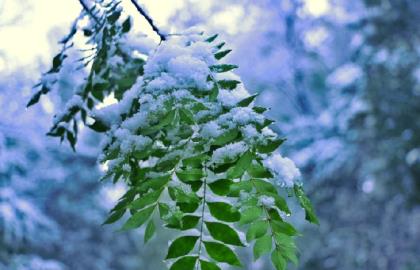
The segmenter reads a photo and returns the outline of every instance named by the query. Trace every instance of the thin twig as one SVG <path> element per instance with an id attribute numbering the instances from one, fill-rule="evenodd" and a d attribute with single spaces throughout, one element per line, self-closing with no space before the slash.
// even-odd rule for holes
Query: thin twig
<path id="1" fill-rule="evenodd" d="M 86 13 L 94 19 L 97 24 L 100 24 L 100 20 L 94 15 L 86 4 L 83 0 L 79 0 L 79 1 Z"/>
<path id="2" fill-rule="evenodd" d="M 162 41 L 166 40 L 166 36 L 160 32 L 160 31 L 154 23 L 152 19 L 143 9 L 137 2 L 136 0 L 131 0 L 132 4 L 136 7 L 137 11 L 145 18 L 152 28 L 155 33 L 160 37 L 161 41 Z"/>

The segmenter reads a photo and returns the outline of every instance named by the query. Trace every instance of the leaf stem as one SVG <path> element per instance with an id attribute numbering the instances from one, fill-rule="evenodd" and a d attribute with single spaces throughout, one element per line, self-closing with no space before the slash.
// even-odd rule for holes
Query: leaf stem
<path id="1" fill-rule="evenodd" d="M 93 21 L 94 19 L 96 23 L 100 25 L 100 21 L 99 20 L 91 11 L 87 5 L 84 1 L 85 0 L 79 0 L 79 2 L 82 6 L 86 13 L 91 17 L 92 17 Z"/>
<path id="2" fill-rule="evenodd" d="M 198 254 L 198 258 L 199 260 L 201 255 L 203 242 L 202 240 L 203 236 L 204 218 L 205 209 L 206 199 L 207 181 L 207 172 L 205 176 L 204 179 L 204 181 L 203 186 L 204 184 L 203 191 L 203 201 L 201 217 L 200 233 L 199 242 Z M 196 264 L 196 269 L 198 270 L 199 268 L 199 263 Z M 206 168 L 205 166 L 205 170 L 207 171 Z"/>
<path id="3" fill-rule="evenodd" d="M 161 41 L 162 41 L 166 40 L 166 36 L 163 34 L 161 32 L 157 26 L 154 23 L 152 19 L 142 7 L 138 4 L 136 0 L 131 0 L 131 2 L 135 7 L 139 13 L 143 16 L 152 28 L 155 33 L 160 37 Z"/>

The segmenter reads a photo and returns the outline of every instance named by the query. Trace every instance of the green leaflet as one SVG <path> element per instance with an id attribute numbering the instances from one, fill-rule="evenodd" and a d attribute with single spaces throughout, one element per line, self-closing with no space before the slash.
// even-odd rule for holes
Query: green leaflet
<path id="1" fill-rule="evenodd" d="M 168 270 L 194 270 L 198 258 L 195 256 L 186 256 L 181 258 L 171 265 L 170 269 Z"/>
<path id="2" fill-rule="evenodd" d="M 137 212 L 131 216 L 123 226 L 120 230 L 124 231 L 140 227 L 142 225 L 147 221 L 152 214 L 154 210 L 155 206 L 154 205 Z"/>
<path id="3" fill-rule="evenodd" d="M 195 122 L 193 114 L 188 110 L 184 108 L 182 108 L 179 110 L 180 116 L 181 121 L 182 121 L 188 124 L 194 124 Z"/>
<path id="4" fill-rule="evenodd" d="M 187 254 L 193 249 L 199 237 L 197 236 L 182 236 L 173 241 L 169 247 L 168 253 L 166 257 L 166 259 L 176 258 Z"/>
<path id="5" fill-rule="evenodd" d="M 231 90 L 235 89 L 236 87 L 240 82 L 235 80 L 220 80 L 219 79 L 218 84 L 220 87 L 220 88 L 224 89 Z"/>
<path id="6" fill-rule="evenodd" d="M 269 225 L 268 221 L 264 220 L 259 220 L 250 224 L 246 236 L 247 241 L 249 242 L 255 239 L 257 239 L 263 236 L 267 233 L 269 226 Z"/>
<path id="7" fill-rule="evenodd" d="M 262 256 L 263 255 L 270 252 L 272 248 L 272 239 L 271 235 L 265 235 L 260 238 L 257 239 L 254 245 L 253 251 L 254 253 L 254 259 L 256 260 Z"/>
<path id="8" fill-rule="evenodd" d="M 275 139 L 277 140 L 273 140 L 266 143 L 268 144 L 259 144 L 257 147 L 257 151 L 260 153 L 270 153 L 274 151 L 282 144 L 287 140 L 285 139 Z"/>
<path id="9" fill-rule="evenodd" d="M 227 49 L 229 50 L 226 50 L 218 52 L 214 55 L 217 60 L 220 60 L 221 59 L 231 52 L 233 50 Z"/>
<path id="10" fill-rule="evenodd" d="M 144 237 L 144 243 L 147 243 L 153 236 L 155 234 L 156 228 L 154 223 L 153 220 L 151 220 L 146 227 Z"/>
<path id="11" fill-rule="evenodd" d="M 146 194 L 135 200 L 130 204 L 130 208 L 134 210 L 142 209 L 143 208 L 149 205 L 157 202 L 163 190 L 164 189 L 160 189 Z"/>
<path id="12" fill-rule="evenodd" d="M 209 159 L 209 157 L 207 154 L 203 153 L 203 154 L 196 155 L 188 158 L 183 159 L 182 162 L 183 166 L 187 167 L 188 166 L 195 168 L 197 168 L 201 167 L 203 162 Z"/>
<path id="13" fill-rule="evenodd" d="M 260 164 L 252 164 L 247 170 L 248 174 L 252 177 L 259 178 L 272 178 L 273 176 L 267 169 Z"/>
<path id="14" fill-rule="evenodd" d="M 239 102 L 238 102 L 236 106 L 241 107 L 246 107 L 253 102 L 258 95 L 259 94 L 255 94 L 253 95 L 252 95 L 244 99 Z"/>
<path id="15" fill-rule="evenodd" d="M 254 154 L 250 151 L 248 151 L 242 155 L 236 163 L 236 165 L 228 170 L 227 174 L 228 178 L 233 179 L 237 178 L 242 176 L 243 174 L 247 169 L 250 165 L 253 159 L 254 159 Z"/>
<path id="16" fill-rule="evenodd" d="M 177 171 L 176 174 L 179 179 L 184 182 L 189 182 L 200 181 L 201 179 L 204 175 L 204 173 L 202 169 L 194 168 L 190 169 L 189 169 L 182 171 Z"/>
<path id="17" fill-rule="evenodd" d="M 230 188 L 233 183 L 233 181 L 226 179 L 222 179 L 218 180 L 209 184 L 208 185 L 212 192 L 218 195 L 223 196 L 228 194 L 232 191 L 231 190 Z"/>
<path id="18" fill-rule="evenodd" d="M 240 192 L 243 191 L 248 193 L 252 191 L 253 187 L 252 182 L 250 181 L 242 181 L 240 182 L 236 182 L 230 185 L 230 190 L 228 196 L 234 197 L 238 197 L 240 196 Z"/>
<path id="19" fill-rule="evenodd" d="M 103 225 L 107 224 L 111 224 L 117 221 L 124 215 L 125 211 L 125 209 L 120 209 L 122 210 L 117 210 L 112 213 L 103 224 Z"/>
<path id="20" fill-rule="evenodd" d="M 218 240 L 226 244 L 234 245 L 239 246 L 244 246 L 244 245 L 241 241 L 235 229 L 231 228 L 229 225 L 217 222 L 205 222 L 207 228 L 211 236 L 216 240 Z"/>
<path id="21" fill-rule="evenodd" d="M 237 256 L 236 255 L 230 248 L 223 244 L 215 242 L 204 241 L 204 245 L 209 256 L 213 259 L 219 262 L 223 262 L 236 266 L 241 266 L 241 264 Z"/>
<path id="22" fill-rule="evenodd" d="M 141 191 L 146 191 L 150 189 L 156 190 L 161 188 L 165 186 L 169 181 L 170 177 L 170 175 L 164 175 L 166 176 L 162 176 L 151 179 L 147 179 L 147 180 L 141 183 L 140 182 L 139 189 Z"/>
<path id="23" fill-rule="evenodd" d="M 272 227 L 273 231 L 286 234 L 286 235 L 293 236 L 297 235 L 298 233 L 294 227 L 290 224 L 286 222 L 282 221 L 272 220 Z"/>
<path id="24" fill-rule="evenodd" d="M 109 127 L 107 125 L 102 122 L 98 120 L 97 120 L 91 125 L 89 125 L 90 128 L 95 131 L 100 132 L 105 132 L 109 130 Z"/>
<path id="25" fill-rule="evenodd" d="M 310 201 L 306 195 L 305 194 L 302 187 L 295 184 L 293 189 L 296 196 L 302 208 L 304 208 L 306 216 L 305 218 L 310 222 L 315 224 L 319 225 L 319 222 L 314 212 L 313 207 Z"/>
<path id="26" fill-rule="evenodd" d="M 210 43 L 214 41 L 218 36 L 218 34 L 213 34 L 215 35 L 211 36 L 205 40 L 206 42 Z"/>
<path id="27" fill-rule="evenodd" d="M 262 211 L 261 207 L 253 206 L 244 210 L 241 214 L 240 224 L 248 224 L 260 218 L 263 213 L 263 209 Z"/>
<path id="28" fill-rule="evenodd" d="M 204 260 L 200 260 L 201 270 L 221 270 L 221 268 L 216 265 L 218 264 L 211 262 L 209 262 Z"/>
<path id="29" fill-rule="evenodd" d="M 277 270 L 285 270 L 287 265 L 286 261 L 285 260 L 278 251 L 274 250 L 271 255 L 271 260 L 276 269 Z"/>
<path id="30" fill-rule="evenodd" d="M 210 66 L 210 70 L 214 72 L 221 73 L 233 70 L 234 69 L 238 68 L 238 66 L 236 65 L 226 64 L 222 64 L 220 65 L 216 65 Z"/>
<path id="31" fill-rule="evenodd" d="M 237 138 L 239 134 L 239 131 L 236 129 L 231 129 L 218 137 L 214 139 L 213 144 L 217 146 L 223 146 L 230 142 L 231 142 Z"/>
<path id="32" fill-rule="evenodd" d="M 129 32 L 131 28 L 131 18 L 129 17 L 123 22 L 122 27 L 122 32 L 125 33 Z"/>
<path id="33" fill-rule="evenodd" d="M 227 222 L 235 222 L 240 220 L 241 215 L 238 210 L 229 204 L 228 204 L 224 202 L 207 202 L 211 215 L 219 220 Z"/>

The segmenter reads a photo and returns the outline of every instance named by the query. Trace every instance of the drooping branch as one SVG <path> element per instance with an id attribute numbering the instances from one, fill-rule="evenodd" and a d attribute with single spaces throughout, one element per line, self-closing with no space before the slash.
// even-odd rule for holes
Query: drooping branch
<path id="1" fill-rule="evenodd" d="M 137 2 L 136 0 L 131 0 L 132 4 L 136 7 L 137 11 L 144 17 L 152 28 L 155 33 L 160 37 L 161 41 L 162 41 L 166 40 L 166 36 L 163 34 L 161 32 L 154 23 L 152 19 L 145 11 Z"/>
<path id="2" fill-rule="evenodd" d="M 92 12 L 84 1 L 85 0 L 79 0 L 79 2 L 82 6 L 86 13 L 91 17 L 92 17 L 93 21 L 94 19 L 97 24 L 100 24 L 100 21 Z"/>

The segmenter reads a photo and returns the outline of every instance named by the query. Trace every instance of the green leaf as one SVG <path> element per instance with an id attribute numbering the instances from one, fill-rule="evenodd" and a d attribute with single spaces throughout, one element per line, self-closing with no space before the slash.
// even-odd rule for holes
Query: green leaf
<path id="1" fill-rule="evenodd" d="M 237 105 L 239 107 L 245 107 L 252 103 L 259 94 L 253 94 L 255 95 L 251 95 L 251 96 L 244 99 L 238 102 Z"/>
<path id="2" fill-rule="evenodd" d="M 63 54 L 64 53 L 59 53 L 53 58 L 53 62 L 51 70 L 48 72 L 53 73 L 54 73 L 58 72 L 65 58 L 67 58 L 67 55 Z"/>
<path id="3" fill-rule="evenodd" d="M 250 224 L 249 228 L 247 232 L 246 237 L 247 241 L 249 242 L 255 239 L 257 239 L 263 236 L 267 233 L 269 225 L 268 221 L 266 220 L 259 220 Z"/>
<path id="4" fill-rule="evenodd" d="M 316 216 L 312 205 L 309 199 L 305 194 L 302 187 L 297 185 L 294 185 L 294 192 L 302 208 L 304 208 L 305 212 L 305 219 L 312 223 L 319 225 L 319 222 Z"/>
<path id="5" fill-rule="evenodd" d="M 237 162 L 235 166 L 228 170 L 227 175 L 228 178 L 233 179 L 241 177 L 250 165 L 255 156 L 254 155 L 252 152 L 248 151 L 242 155 Z"/>
<path id="6" fill-rule="evenodd" d="M 155 206 L 154 205 L 137 212 L 131 216 L 123 226 L 120 230 L 124 231 L 140 227 L 142 225 L 149 219 L 152 214 L 154 210 Z"/>
<path id="7" fill-rule="evenodd" d="M 166 185 L 169 181 L 170 177 L 170 175 L 163 175 L 165 176 L 160 176 L 155 178 L 149 179 L 141 183 L 140 182 L 139 189 L 141 191 L 147 191 L 150 189 L 156 190 L 160 189 Z"/>
<path id="8" fill-rule="evenodd" d="M 232 129 L 230 130 L 229 130 L 223 134 L 215 138 L 212 144 L 218 146 L 222 146 L 232 141 L 238 137 L 239 131 L 236 129 Z"/>
<path id="9" fill-rule="evenodd" d="M 216 263 L 210 262 L 204 260 L 200 260 L 201 270 L 221 270 L 221 269 Z"/>
<path id="10" fill-rule="evenodd" d="M 111 224 L 117 221 L 124 215 L 125 211 L 125 209 L 122 209 L 114 211 L 113 212 L 107 219 L 103 224 L 103 225 L 107 224 Z"/>
<path id="11" fill-rule="evenodd" d="M 247 171 L 248 171 L 248 173 L 251 177 L 260 178 L 272 178 L 273 176 L 267 169 L 260 164 L 251 164 Z"/>
<path id="12" fill-rule="evenodd" d="M 227 50 L 226 50 L 215 53 L 215 55 L 214 55 L 217 60 L 219 60 L 226 56 L 228 54 L 233 50 L 229 49 Z"/>
<path id="13" fill-rule="evenodd" d="M 267 112 L 267 108 L 263 107 L 261 107 L 255 106 L 257 107 L 253 107 L 253 110 L 258 113 L 261 114 L 265 112 L 266 110 Z"/>
<path id="14" fill-rule="evenodd" d="M 218 195 L 222 196 L 226 195 L 230 193 L 230 187 L 233 183 L 233 181 L 226 179 L 221 179 L 219 180 L 218 180 L 209 184 L 208 185 L 212 192 Z"/>
<path id="15" fill-rule="evenodd" d="M 272 230 L 277 233 L 281 233 L 291 236 L 299 235 L 296 229 L 290 224 L 284 221 L 272 220 Z"/>
<path id="16" fill-rule="evenodd" d="M 161 189 L 151 192 L 148 193 L 135 200 L 130 204 L 130 208 L 134 210 L 135 210 L 141 209 L 151 204 L 156 203 L 157 203 L 158 199 L 160 196 L 163 190 L 164 189 Z"/>
<path id="17" fill-rule="evenodd" d="M 145 230 L 144 239 L 144 243 L 147 243 L 153 236 L 156 230 L 155 225 L 152 219 L 148 224 Z"/>
<path id="18" fill-rule="evenodd" d="M 271 235 L 267 235 L 269 234 L 257 239 L 254 245 L 253 251 L 254 253 L 254 260 L 256 260 L 262 256 L 263 255 L 270 252 L 272 248 L 272 239 Z"/>
<path id="19" fill-rule="evenodd" d="M 67 140 L 69 141 L 70 145 L 73 150 L 74 152 L 75 150 L 75 146 L 76 142 L 77 138 L 76 140 L 76 135 L 75 135 L 72 133 L 68 131 L 66 134 L 67 136 Z"/>
<path id="20" fill-rule="evenodd" d="M 214 47 L 218 50 L 220 50 L 226 43 L 225 42 L 222 42 Z"/>
<path id="21" fill-rule="evenodd" d="M 198 257 L 196 256 L 186 256 L 182 258 L 181 258 L 171 265 L 170 269 L 168 270 L 194 270 Z"/>
<path id="22" fill-rule="evenodd" d="M 240 82 L 241 81 L 233 80 L 219 80 L 218 83 L 221 88 L 231 90 L 235 89 L 236 87 Z"/>
<path id="23" fill-rule="evenodd" d="M 237 65 L 227 64 L 222 64 L 220 65 L 216 65 L 210 66 L 210 70 L 214 72 L 221 73 L 225 72 L 238 68 L 238 66 Z"/>
<path id="24" fill-rule="evenodd" d="M 178 203 L 185 203 L 190 204 L 190 203 L 194 204 L 200 201 L 199 200 L 199 199 L 195 192 L 186 192 L 182 189 L 178 187 L 169 187 L 168 190 L 169 194 L 172 199 Z"/>
<path id="25" fill-rule="evenodd" d="M 239 246 L 244 246 L 244 245 L 241 241 L 236 231 L 229 226 L 229 225 L 217 222 L 205 222 L 207 228 L 211 236 L 216 240 L 218 240 L 226 244 L 234 245 Z"/>
<path id="26" fill-rule="evenodd" d="M 251 180 L 254 185 L 255 186 L 258 193 L 267 193 L 271 195 L 277 195 L 278 193 L 276 187 L 270 182 L 260 179 L 253 179 Z"/>
<path id="27" fill-rule="evenodd" d="M 197 236 L 182 236 L 173 241 L 169 247 L 168 253 L 166 257 L 166 259 L 176 258 L 188 254 L 194 247 L 199 237 Z"/>
<path id="28" fill-rule="evenodd" d="M 216 35 L 211 36 L 205 40 L 206 42 L 210 43 L 214 41 L 218 36 L 218 34 L 214 34 Z"/>
<path id="29" fill-rule="evenodd" d="M 154 126 L 141 130 L 141 134 L 145 135 L 149 135 L 155 133 L 159 131 L 164 127 L 169 125 L 172 124 L 175 119 L 177 114 L 176 111 L 177 110 L 173 110 L 169 112 L 168 112 L 158 124 Z"/>
<path id="30" fill-rule="evenodd" d="M 207 252 L 210 257 L 215 260 L 219 262 L 223 262 L 236 266 L 241 266 L 241 264 L 237 256 L 236 255 L 230 248 L 223 244 L 215 242 L 204 241 L 204 244 Z"/>
<path id="31" fill-rule="evenodd" d="M 277 270 L 285 270 L 287 265 L 285 260 L 277 250 L 274 250 L 271 255 L 271 260 L 276 269 Z"/>
<path id="32" fill-rule="evenodd" d="M 132 23 L 131 22 L 131 17 L 128 17 L 122 24 L 122 32 L 125 33 L 129 32 L 131 28 Z"/>
<path id="33" fill-rule="evenodd" d="M 202 169 L 195 168 L 191 168 L 184 171 L 177 171 L 176 174 L 179 179 L 184 182 L 189 182 L 200 181 L 204 174 Z"/>
<path id="34" fill-rule="evenodd" d="M 260 153 L 270 153 L 276 150 L 282 143 L 286 141 L 286 139 L 275 139 L 277 140 L 273 140 L 266 143 L 268 144 L 259 144 L 257 147 L 257 151 Z"/>
<path id="35" fill-rule="evenodd" d="M 114 11 L 112 14 L 107 17 L 108 21 L 110 24 L 114 24 L 118 19 L 120 17 L 121 13 L 120 11 Z"/>
<path id="36" fill-rule="evenodd" d="M 91 129 L 97 132 L 105 132 L 109 130 L 109 127 L 101 121 L 97 119 L 96 120 L 92 125 L 88 125 Z"/>
<path id="37" fill-rule="evenodd" d="M 29 107 L 39 102 L 40 96 L 47 93 L 51 90 L 43 85 L 42 89 L 33 95 L 27 104 L 26 107 Z"/>
<path id="38" fill-rule="evenodd" d="M 200 218 L 199 216 L 190 215 L 186 215 L 182 217 L 181 222 L 181 230 L 186 230 L 194 228 L 197 224 Z"/>
<path id="39" fill-rule="evenodd" d="M 224 202 L 207 202 L 211 215 L 219 220 L 229 222 L 235 222 L 240 220 L 241 216 L 238 210 L 229 204 Z"/>
<path id="40" fill-rule="evenodd" d="M 180 111 L 180 119 L 184 122 L 188 124 L 193 124 L 195 123 L 194 116 L 190 111 L 184 108 L 180 108 L 179 113 Z"/>
<path id="41" fill-rule="evenodd" d="M 263 213 L 261 207 L 253 206 L 244 210 L 241 214 L 240 224 L 248 224 L 260 218 Z"/>
<path id="42" fill-rule="evenodd" d="M 298 259 L 296 255 L 296 249 L 294 248 L 288 248 L 280 247 L 281 253 L 284 258 L 290 261 L 297 266 L 298 264 Z"/>
<path id="43" fill-rule="evenodd" d="M 252 182 L 250 181 L 239 181 L 241 182 L 236 182 L 231 185 L 230 187 L 230 191 L 228 195 L 228 196 L 233 197 L 238 197 L 240 196 L 240 192 L 243 191 L 248 193 L 252 191 L 253 187 Z"/>
<path id="44" fill-rule="evenodd" d="M 215 82 L 213 86 L 213 87 L 209 95 L 209 100 L 213 102 L 218 100 L 217 99 L 219 93 L 219 89 L 217 84 Z"/>

